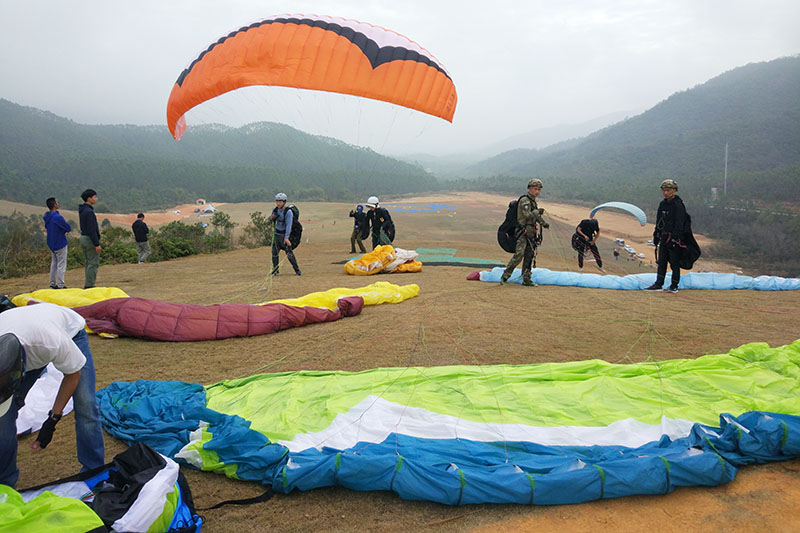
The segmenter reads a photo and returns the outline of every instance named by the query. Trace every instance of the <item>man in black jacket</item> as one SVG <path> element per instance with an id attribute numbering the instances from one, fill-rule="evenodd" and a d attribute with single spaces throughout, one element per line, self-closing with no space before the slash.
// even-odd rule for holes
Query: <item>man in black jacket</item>
<path id="1" fill-rule="evenodd" d="M 138 213 L 136 221 L 132 225 L 132 230 L 135 236 L 139 264 L 143 264 L 147 259 L 151 252 L 150 245 L 148 239 L 149 228 L 144 221 L 145 215 L 142 213 Z"/>
<path id="2" fill-rule="evenodd" d="M 684 236 L 687 224 L 687 216 L 684 204 L 679 196 L 677 196 L 678 186 L 674 180 L 666 179 L 661 184 L 661 188 L 664 198 L 659 204 L 653 238 L 657 253 L 657 275 L 656 282 L 645 290 L 651 291 L 662 290 L 668 263 L 672 272 L 670 288 L 664 290 L 673 293 L 677 292 L 680 279 L 680 264 L 682 249 L 686 247 Z"/>
<path id="3" fill-rule="evenodd" d="M 84 289 L 95 287 L 97 273 L 99 266 L 99 255 L 102 249 L 100 243 L 100 233 L 96 217 L 93 206 L 97 201 L 97 193 L 92 189 L 87 189 L 80 195 L 85 204 L 80 205 L 78 211 L 79 211 L 80 233 L 81 231 L 80 243 L 85 255 L 85 280 Z"/>
<path id="4" fill-rule="evenodd" d="M 371 227 L 372 240 L 373 250 L 379 245 L 391 245 L 394 239 L 394 224 L 388 211 L 384 208 L 380 207 L 378 198 L 374 196 L 370 196 L 366 204 L 369 210 L 367 214 L 367 219 Z"/>

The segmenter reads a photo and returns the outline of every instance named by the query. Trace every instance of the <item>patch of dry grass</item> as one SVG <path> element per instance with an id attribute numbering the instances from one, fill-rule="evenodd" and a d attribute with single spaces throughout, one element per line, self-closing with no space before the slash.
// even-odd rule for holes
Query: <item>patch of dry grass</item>
<path id="1" fill-rule="evenodd" d="M 560 362 L 596 358 L 623 363 L 690 357 L 723 352 L 750 341 L 784 345 L 799 338 L 800 291 L 779 293 L 748 291 L 685 291 L 675 294 L 540 286 L 531 288 L 465 281 L 473 267 L 424 267 L 420 274 L 380 275 L 368 278 L 346 276 L 338 261 L 348 258 L 351 221 L 345 204 L 309 204 L 300 206 L 308 240 L 296 250 L 303 276 L 294 276 L 287 267 L 276 278 L 268 278 L 269 249 L 263 248 L 142 265 L 101 266 L 97 283 L 121 288 L 131 295 L 184 303 L 251 303 L 298 296 L 335 287 L 358 287 L 381 279 L 399 284 L 416 283 L 422 288 L 418 297 L 400 304 L 366 307 L 360 316 L 290 330 L 267 336 L 198 343 L 166 343 L 127 339 L 91 339 L 100 388 L 116 380 L 177 379 L 205 384 L 260 372 L 318 369 L 360 370 L 384 366 Z M 380 530 L 384 531 L 485 529 L 507 531 L 534 528 L 541 531 L 602 529 L 676 531 L 691 527 L 701 530 L 796 530 L 800 524 L 796 503 L 800 494 L 800 460 L 745 469 L 733 483 L 722 487 L 681 489 L 667 496 L 633 497 L 574 506 L 538 507 L 487 505 L 453 508 L 427 502 L 410 502 L 388 493 L 362 493 L 333 488 L 275 496 L 269 503 L 205 511 L 208 531 L 270 530 L 293 531 Z M 503 215 L 491 212 L 483 201 L 455 200 L 462 203 L 455 213 L 396 214 L 399 248 L 457 248 L 459 256 L 507 261 L 508 257 L 495 243 L 494 232 Z M 27 448 L 30 437 L 23 438 L 20 449 L 21 488 L 77 471 L 72 416 L 61 422 L 52 445 L 44 453 L 32 454 Z M 224 499 L 251 497 L 263 491 L 257 484 L 229 480 L 219 475 L 184 469 L 200 508 Z M 575 270 L 577 265 L 569 245 L 572 221 L 556 223 L 546 235 L 538 265 L 555 270 Z M 612 241 L 600 243 L 610 273 L 621 274 L 649 270 L 637 262 L 611 259 Z M 5 281 L 3 291 L 14 294 L 47 286 L 47 275 Z M 124 449 L 123 443 L 107 437 L 107 460 Z M 82 285 L 82 270 L 67 272 L 68 286 Z M 244 218 L 256 206 L 244 205 L 231 210 Z"/>

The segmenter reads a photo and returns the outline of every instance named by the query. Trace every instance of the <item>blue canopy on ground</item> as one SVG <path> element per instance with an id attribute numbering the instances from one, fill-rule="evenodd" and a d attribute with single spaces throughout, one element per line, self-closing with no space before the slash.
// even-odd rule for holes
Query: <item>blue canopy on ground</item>
<path id="1" fill-rule="evenodd" d="M 786 278 L 775 276 L 762 276 L 754 277 L 725 273 L 705 272 L 701 273 L 690 272 L 681 275 L 679 289 L 727 290 L 734 289 L 744 289 L 764 291 L 800 290 L 800 278 Z M 537 284 L 542 285 L 573 286 L 591 288 L 625 290 L 641 290 L 653 284 L 656 279 L 656 273 L 645 273 L 622 276 L 560 271 L 553 271 L 543 268 L 534 268 L 530 279 Z M 503 268 L 494 268 L 490 271 L 480 271 L 479 276 L 480 281 L 499 283 L 504 270 Z M 522 283 L 521 270 L 516 268 L 508 282 Z M 666 274 L 665 285 L 670 285 L 671 273 Z"/>

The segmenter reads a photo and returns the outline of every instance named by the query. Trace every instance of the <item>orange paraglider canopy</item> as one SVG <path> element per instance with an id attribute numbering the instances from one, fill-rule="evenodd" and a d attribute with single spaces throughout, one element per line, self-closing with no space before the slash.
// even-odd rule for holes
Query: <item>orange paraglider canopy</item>
<path id="1" fill-rule="evenodd" d="M 420 111 L 452 122 L 457 100 L 455 87 L 448 73 L 432 54 L 404 36 L 377 26 L 352 20 L 323 16 L 294 14 L 275 16 L 236 30 L 214 42 L 183 71 L 174 85 L 167 104 L 167 124 L 174 138 L 178 141 L 186 129 L 184 114 L 193 107 L 222 94 L 243 87 L 257 85 L 274 85 L 349 94 L 388 102 Z"/>

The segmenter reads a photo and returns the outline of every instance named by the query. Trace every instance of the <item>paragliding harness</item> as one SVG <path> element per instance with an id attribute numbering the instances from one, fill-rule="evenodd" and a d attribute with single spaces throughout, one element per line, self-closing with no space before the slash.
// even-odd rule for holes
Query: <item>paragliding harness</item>
<path id="1" fill-rule="evenodd" d="M 540 224 L 535 224 L 535 234 L 531 236 L 527 234 L 522 226 L 518 225 L 517 212 L 517 208 L 520 200 L 527 195 L 523 195 L 516 200 L 510 202 L 503 222 L 499 227 L 497 233 L 498 242 L 502 249 L 509 253 L 515 253 L 517 240 L 524 235 L 529 241 L 533 250 L 533 266 L 535 267 L 536 256 L 538 247 L 542 243 L 543 237 L 542 229 Z"/>
<path id="2" fill-rule="evenodd" d="M 395 235 L 395 226 L 387 210 L 379 207 L 375 209 L 373 222 L 380 223 L 379 231 L 380 239 L 379 237 L 380 244 L 390 244 L 394 241 Z M 377 213 L 380 209 L 381 213 Z"/>
<path id="3" fill-rule="evenodd" d="M 20 493 L 38 491 L 42 489 L 73 482 L 84 482 L 90 491 L 80 497 L 109 528 L 129 511 L 139 498 L 145 484 L 154 478 L 166 463 L 162 456 L 144 443 L 136 443 L 127 450 L 117 455 L 112 462 L 91 470 L 44 484 L 19 491 Z M 177 505 L 167 531 L 186 533 L 200 530 L 204 520 L 196 511 L 189 486 L 183 474 L 179 472 L 177 480 Z"/>
<path id="4" fill-rule="evenodd" d="M 301 244 L 303 227 L 299 220 L 299 209 L 294 204 L 286 205 L 286 209 L 290 209 L 293 214 L 293 218 L 292 225 L 288 233 L 287 237 L 290 241 L 292 250 L 299 246 L 300 242 Z M 273 220 L 277 219 L 277 206 L 272 210 Z"/>
<path id="5" fill-rule="evenodd" d="M 677 240 L 676 244 L 681 250 L 679 263 L 681 269 L 687 270 L 691 270 L 695 262 L 701 255 L 701 250 L 693 234 L 691 226 L 691 217 L 687 211 L 683 234 L 681 239 Z M 661 243 L 655 245 L 655 255 L 656 263 L 658 263 Z M 665 245 L 670 245 L 670 237 L 666 237 Z"/>

